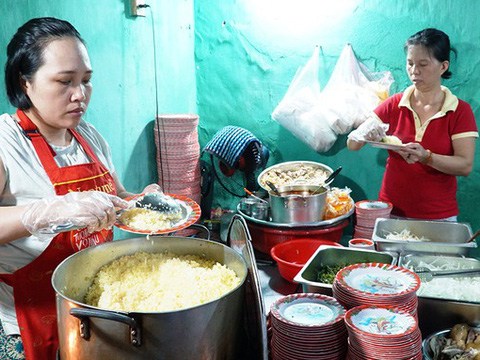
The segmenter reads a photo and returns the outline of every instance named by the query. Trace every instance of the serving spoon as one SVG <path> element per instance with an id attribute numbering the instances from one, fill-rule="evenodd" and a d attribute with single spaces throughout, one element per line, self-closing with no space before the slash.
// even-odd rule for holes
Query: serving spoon
<path id="1" fill-rule="evenodd" d="M 275 185 L 270 181 L 266 181 L 265 183 L 266 183 L 274 194 L 278 196 L 282 196 L 281 195 L 279 191 Z"/>
<path id="2" fill-rule="evenodd" d="M 150 193 L 147 193 L 135 200 L 135 207 L 148 209 L 170 214 L 172 213 L 176 213 L 181 211 L 181 207 L 177 201 L 170 196 L 166 195 L 162 192 L 154 192 Z"/>
<path id="3" fill-rule="evenodd" d="M 148 193 L 136 199 L 129 202 L 129 207 L 126 209 L 117 209 L 117 218 L 122 212 L 131 208 L 143 208 L 157 211 L 168 214 L 174 214 L 182 211 L 182 207 L 176 200 L 162 192 L 151 192 L 153 193 Z M 87 227 L 83 225 L 81 226 L 71 223 L 73 222 L 66 222 L 66 223 L 53 226 L 52 227 L 39 230 L 40 235 L 51 235 L 63 232 L 81 229 Z"/>
<path id="4" fill-rule="evenodd" d="M 443 276 L 452 276 L 467 274 L 480 273 L 480 268 L 474 269 L 469 269 L 449 270 L 437 271 L 433 271 L 425 267 L 419 267 L 414 270 L 416 274 L 418 274 L 422 281 L 428 282 L 432 280 L 434 278 L 432 277 Z"/>
<path id="5" fill-rule="evenodd" d="M 319 185 L 310 195 L 314 195 L 315 194 L 326 186 L 330 185 L 330 184 L 340 172 L 342 170 L 342 166 L 340 166 L 328 176 L 323 183 L 324 184 Z"/>
<path id="6" fill-rule="evenodd" d="M 261 202 L 268 204 L 269 204 L 269 202 L 257 196 L 249 190 L 246 188 L 244 188 L 244 191 L 250 196 L 260 201 Z"/>

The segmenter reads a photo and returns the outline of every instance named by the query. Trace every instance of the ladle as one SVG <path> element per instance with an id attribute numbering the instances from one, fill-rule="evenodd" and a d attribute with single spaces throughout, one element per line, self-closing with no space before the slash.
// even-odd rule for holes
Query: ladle
<path id="1" fill-rule="evenodd" d="M 467 243 L 471 242 L 477 238 L 480 234 L 480 230 L 477 230 L 470 238 L 467 242 Z"/>
<path id="2" fill-rule="evenodd" d="M 278 196 L 282 196 L 281 195 L 276 186 L 270 181 L 266 181 L 265 183 L 266 183 L 274 194 Z"/>
<path id="3" fill-rule="evenodd" d="M 340 166 L 328 176 L 323 183 L 324 184 L 319 185 L 310 195 L 313 195 L 326 186 L 328 186 L 340 172 L 342 170 L 342 166 Z"/>
<path id="4" fill-rule="evenodd" d="M 250 196 L 264 203 L 269 204 L 268 201 L 265 200 L 259 197 L 254 194 L 249 190 L 246 188 L 244 188 L 244 191 Z"/>
<path id="5" fill-rule="evenodd" d="M 170 196 L 166 195 L 162 192 L 154 192 L 148 193 L 135 200 L 135 207 L 148 209 L 166 213 L 176 213 L 181 211 L 181 207 L 177 201 Z"/>
<path id="6" fill-rule="evenodd" d="M 442 276 L 454 276 L 459 275 L 476 273 L 480 273 L 480 268 L 474 269 L 467 269 L 451 270 L 437 271 L 433 271 L 425 267 L 419 267 L 414 270 L 414 271 L 420 276 L 421 280 L 427 282 L 432 281 L 433 277 Z"/>

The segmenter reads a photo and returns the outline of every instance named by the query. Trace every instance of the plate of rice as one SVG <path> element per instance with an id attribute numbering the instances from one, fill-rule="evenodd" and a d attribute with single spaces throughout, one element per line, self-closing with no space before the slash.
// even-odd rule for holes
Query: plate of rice
<path id="1" fill-rule="evenodd" d="M 175 200 L 180 207 L 180 211 L 176 212 L 165 212 L 143 208 L 136 207 L 124 210 L 117 216 L 117 220 L 115 226 L 125 231 L 138 234 L 157 235 L 173 233 L 188 227 L 196 222 L 200 218 L 201 212 L 200 206 L 193 200 L 183 195 L 165 194 Z M 134 201 L 144 195 L 140 194 L 124 199 L 128 201 Z"/>
<path id="2" fill-rule="evenodd" d="M 397 150 L 403 149 L 405 146 L 399 138 L 395 136 L 392 135 L 386 136 L 379 142 L 375 141 L 364 141 L 372 146 L 377 148 L 396 151 Z"/>

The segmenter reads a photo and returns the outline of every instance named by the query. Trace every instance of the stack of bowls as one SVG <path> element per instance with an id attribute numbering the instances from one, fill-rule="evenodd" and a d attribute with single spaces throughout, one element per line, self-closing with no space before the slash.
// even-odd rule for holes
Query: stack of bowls
<path id="1" fill-rule="evenodd" d="M 197 129 L 199 118 L 197 114 L 163 114 L 157 116 L 154 127 L 155 140 L 157 151 L 156 155 L 158 176 L 158 182 L 165 193 L 177 194 L 185 196 L 194 200 L 195 202 L 200 203 L 201 195 L 200 180 L 201 180 L 200 157 L 200 148 Z"/>
<path id="2" fill-rule="evenodd" d="M 392 203 L 375 200 L 363 200 L 355 203 L 355 217 L 356 221 L 354 231 L 354 238 L 361 238 L 372 239 L 375 223 L 377 218 L 389 218 L 392 208 Z"/>
<path id="3" fill-rule="evenodd" d="M 372 359 L 395 360 L 403 359 L 418 360 L 422 360 L 422 343 L 421 334 L 416 319 L 410 314 L 397 308 L 390 306 L 360 306 L 347 311 L 345 315 L 345 322 L 348 332 L 348 360 L 368 360 Z"/>
<path id="4" fill-rule="evenodd" d="M 421 281 L 417 274 L 405 268 L 389 264 L 373 263 L 362 263 L 348 266 L 337 272 L 332 289 L 334 297 L 347 309 L 362 305 L 377 306 L 394 306 L 401 310 L 409 313 L 417 319 L 417 312 L 418 300 L 415 292 L 420 288 Z"/>
<path id="5" fill-rule="evenodd" d="M 345 359 L 347 344 L 347 334 L 344 321 L 345 310 L 334 298 L 324 295 L 312 293 L 299 293 L 282 297 L 272 304 L 270 313 L 271 327 L 271 350 L 272 358 L 276 360 L 303 360 L 307 359 L 326 360 L 341 360 Z"/>

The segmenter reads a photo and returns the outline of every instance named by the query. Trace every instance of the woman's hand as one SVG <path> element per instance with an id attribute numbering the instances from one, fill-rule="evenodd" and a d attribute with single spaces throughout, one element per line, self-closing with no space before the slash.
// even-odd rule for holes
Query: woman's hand
<path id="1" fill-rule="evenodd" d="M 405 144 L 405 147 L 402 149 L 397 151 L 404 159 L 407 163 L 412 164 L 417 163 L 415 162 L 425 163 L 427 159 L 428 159 L 430 155 L 429 150 L 427 150 L 419 143 L 414 142 L 412 143 Z"/>
<path id="2" fill-rule="evenodd" d="M 365 141 L 375 141 L 380 142 L 386 135 L 386 130 L 388 130 L 388 124 L 382 123 L 379 119 L 375 117 L 371 117 L 361 124 L 357 129 L 353 131 L 348 135 L 347 142 L 347 147 L 351 150 L 358 150 L 364 145 Z"/>
<path id="3" fill-rule="evenodd" d="M 453 150 L 453 155 L 444 155 L 431 152 L 418 143 L 408 143 L 402 150 L 396 151 L 410 164 L 420 162 L 446 174 L 457 176 L 468 176 L 472 170 L 475 150 L 475 137 L 465 137 L 452 140 Z"/>
<path id="4" fill-rule="evenodd" d="M 116 211 L 118 208 L 123 209 L 128 207 L 128 203 L 120 198 L 116 196 L 97 191 L 88 191 L 84 192 L 72 192 L 62 196 L 56 196 L 40 200 L 30 205 L 23 214 L 21 218 L 22 223 L 29 232 L 34 235 L 51 234 L 59 231 L 55 231 L 57 226 L 62 225 L 73 226 L 78 228 L 82 228 L 86 227 L 90 233 L 111 227 L 114 223 L 116 219 Z"/>

